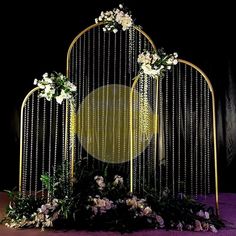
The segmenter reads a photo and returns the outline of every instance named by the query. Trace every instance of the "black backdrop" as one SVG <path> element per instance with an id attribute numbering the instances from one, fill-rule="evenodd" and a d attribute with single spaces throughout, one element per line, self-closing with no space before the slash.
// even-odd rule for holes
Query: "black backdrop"
<path id="1" fill-rule="evenodd" d="M 202 69 L 211 80 L 216 94 L 217 126 L 220 191 L 227 191 L 236 192 L 236 185 L 234 181 L 236 173 L 236 79 L 235 42 L 234 38 L 235 31 L 233 7 L 225 1 L 218 4 L 208 3 L 208 6 L 200 1 L 191 1 L 185 3 L 178 1 L 157 1 L 153 0 L 137 1 L 96 0 L 76 1 L 54 2 L 32 1 L 26 4 L 22 1 L 18 3 L 10 2 L 1 7 L 2 11 L 1 28 L 1 103 L 2 125 L 0 175 L 0 190 L 14 188 L 18 183 L 19 147 L 19 117 L 21 104 L 26 94 L 34 87 L 33 82 L 34 78 L 40 78 L 42 74 L 46 72 L 57 71 L 65 74 L 67 49 L 75 36 L 86 27 L 94 23 L 94 18 L 98 17 L 102 10 L 106 11 L 118 6 L 119 3 L 124 3 L 131 11 L 136 24 L 141 25 L 146 33 L 150 36 L 158 47 L 164 47 L 167 53 L 178 52 L 180 58 L 190 61 Z"/>

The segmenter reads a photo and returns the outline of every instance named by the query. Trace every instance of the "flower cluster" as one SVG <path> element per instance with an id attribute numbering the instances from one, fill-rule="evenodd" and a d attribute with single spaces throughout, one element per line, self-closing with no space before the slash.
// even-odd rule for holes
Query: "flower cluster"
<path id="1" fill-rule="evenodd" d="M 101 12 L 100 16 L 97 18 L 95 20 L 96 23 L 100 22 L 104 23 L 103 32 L 109 31 L 107 32 L 111 31 L 115 33 L 119 31 L 118 30 L 120 27 L 124 31 L 128 29 L 133 25 L 133 21 L 132 17 L 129 13 L 123 6 L 121 3 L 119 6 L 119 8 L 115 8 L 111 11 Z"/>
<path id="2" fill-rule="evenodd" d="M 138 59 L 137 60 L 140 66 L 140 69 L 139 74 L 142 75 L 147 75 L 154 78 L 156 77 L 160 77 L 164 76 L 164 72 L 167 70 L 170 70 L 172 65 L 176 65 L 178 62 L 177 57 L 179 57 L 177 53 L 170 54 L 166 54 L 163 49 L 159 49 L 157 53 L 156 52 L 152 53 L 148 51 L 145 51 L 138 55 Z"/>
<path id="3" fill-rule="evenodd" d="M 42 205 L 40 206 L 42 207 L 38 208 L 37 212 L 33 214 L 33 223 L 37 224 L 36 225 L 36 227 L 41 227 L 43 231 L 45 227 L 53 227 L 53 223 L 57 218 L 58 220 L 59 212 L 57 211 L 58 205 L 59 207 L 58 200 L 59 199 L 54 199 L 50 202 Z"/>
<path id="4" fill-rule="evenodd" d="M 223 226 L 221 222 L 210 208 L 206 209 L 203 205 L 188 197 L 183 194 L 179 194 L 175 197 L 170 193 L 168 189 L 164 190 L 161 198 L 155 194 L 148 192 L 142 195 L 137 195 L 128 192 L 122 176 L 116 174 L 112 178 L 102 176 L 97 174 L 83 176 L 75 181 L 74 189 L 69 196 L 60 193 L 56 191 L 56 187 L 61 185 L 60 183 L 56 185 L 54 190 L 51 193 L 51 199 L 42 199 L 38 200 L 34 198 L 16 198 L 12 201 L 7 213 L 10 219 L 6 224 L 7 227 L 15 228 L 38 227 L 44 230 L 45 228 L 70 227 L 81 229 L 104 230 L 115 230 L 125 232 L 148 228 L 155 229 L 169 229 L 181 231 L 185 230 L 190 231 L 202 232 L 206 231 L 217 232 L 217 228 Z M 112 181 L 105 181 L 108 179 Z"/>
<path id="5" fill-rule="evenodd" d="M 41 90 L 39 97 L 43 97 L 50 101 L 54 98 L 56 99 L 57 103 L 61 104 L 63 100 L 67 99 L 73 101 L 77 89 L 75 85 L 69 81 L 69 79 L 61 73 L 55 72 L 49 75 L 48 73 L 44 73 L 41 80 L 35 79 L 34 81 L 34 85 L 37 85 Z"/>
<path id="6" fill-rule="evenodd" d="M 156 228 L 165 228 L 164 219 L 154 211 L 152 209 L 147 202 L 147 200 L 143 198 L 140 199 L 136 196 L 134 195 L 126 199 L 126 203 L 129 208 L 129 211 L 133 211 L 134 213 L 134 217 L 145 217 L 148 222 L 153 223 L 155 224 Z"/>
<path id="7" fill-rule="evenodd" d="M 149 204 L 145 198 L 139 198 L 135 195 L 128 193 L 124 183 L 123 177 L 119 175 L 115 175 L 112 182 L 105 183 L 104 177 L 98 175 L 94 177 L 94 183 L 91 183 L 91 186 L 95 186 L 93 190 L 90 194 L 88 198 L 86 209 L 90 211 L 90 215 L 89 219 L 91 220 L 90 225 L 98 225 L 102 226 L 97 222 L 102 222 L 105 229 L 107 225 L 116 224 L 116 227 L 126 226 L 128 228 L 132 227 L 131 222 L 137 224 L 135 227 L 140 227 L 139 223 L 143 222 L 145 224 L 149 227 L 164 228 L 164 219 L 159 215 L 154 212 Z"/>
<path id="8" fill-rule="evenodd" d="M 92 214 L 93 212 L 92 218 L 96 216 L 98 214 L 103 214 L 105 213 L 112 208 L 116 207 L 115 206 L 112 201 L 105 197 L 102 198 L 98 195 L 97 195 L 94 197 L 89 196 L 89 203 L 91 204 L 90 208 L 91 206 Z"/>
<path id="9" fill-rule="evenodd" d="M 16 219 L 12 219 L 10 223 L 6 223 L 5 225 L 10 228 L 15 228 L 32 227 L 41 228 L 42 232 L 46 228 L 52 228 L 53 226 L 53 222 L 57 220 L 59 216 L 60 212 L 59 203 L 58 199 L 51 199 L 53 200 L 48 202 L 44 204 L 43 204 L 35 211 L 27 217 L 24 214 L 22 218 Z M 8 215 L 12 212 L 9 209 Z"/>

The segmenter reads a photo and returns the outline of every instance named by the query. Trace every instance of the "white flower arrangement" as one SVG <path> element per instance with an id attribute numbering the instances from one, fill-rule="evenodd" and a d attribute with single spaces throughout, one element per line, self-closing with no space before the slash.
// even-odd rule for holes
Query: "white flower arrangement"
<path id="1" fill-rule="evenodd" d="M 179 56 L 176 52 L 172 54 L 166 54 L 163 49 L 161 49 L 156 52 L 152 53 L 148 51 L 145 51 L 138 55 L 137 63 L 138 62 L 140 66 L 139 76 L 140 75 L 147 75 L 153 78 L 158 77 L 163 77 L 166 70 L 170 70 L 172 66 L 172 65 L 176 65 L 178 62 L 177 58 Z"/>
<path id="2" fill-rule="evenodd" d="M 102 12 L 104 11 L 102 11 L 99 17 L 95 19 L 95 23 L 99 23 L 100 22 L 104 23 L 103 31 L 106 32 L 107 32 L 111 31 L 115 33 L 119 31 L 118 30 L 120 27 L 124 31 L 128 29 L 133 25 L 133 21 L 132 16 L 123 6 L 121 3 L 119 6 L 119 8 L 115 8 L 111 11 Z"/>
<path id="3" fill-rule="evenodd" d="M 55 72 L 54 72 L 49 75 L 48 73 L 44 73 L 41 80 L 35 79 L 34 81 L 34 85 L 37 85 L 41 90 L 39 97 L 43 97 L 50 101 L 54 98 L 55 98 L 57 103 L 61 104 L 63 100 L 67 99 L 73 101 L 74 101 L 74 97 L 77 89 L 75 85 L 69 81 L 69 79 L 61 73 Z"/>

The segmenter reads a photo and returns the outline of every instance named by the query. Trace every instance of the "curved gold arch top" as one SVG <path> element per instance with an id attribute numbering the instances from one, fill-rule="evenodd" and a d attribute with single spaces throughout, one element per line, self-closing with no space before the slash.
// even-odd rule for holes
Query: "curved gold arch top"
<path id="1" fill-rule="evenodd" d="M 26 105 L 27 101 L 32 94 L 38 90 L 39 90 L 39 87 L 35 87 L 37 88 L 32 89 L 25 97 L 23 101 L 21 106 L 20 127 L 20 149 L 19 154 L 20 152 L 19 165 L 19 192 L 22 192 L 22 187 L 23 169 L 23 136 L 24 118 L 24 109 Z"/>
<path id="2" fill-rule="evenodd" d="M 149 169 L 152 171 L 151 176 L 154 178 L 152 186 L 157 192 L 161 196 L 164 189 L 169 188 L 173 195 L 183 192 L 197 198 L 203 195 L 205 196 L 209 193 L 215 192 L 216 211 L 219 215 L 218 182 L 217 159 L 215 102 L 214 90 L 209 79 L 203 71 L 195 65 L 183 59 L 179 59 L 177 65 L 172 67 L 172 71 L 168 71 L 164 78 L 153 79 L 151 84 L 150 82 L 143 82 L 148 84 L 148 100 L 152 105 L 154 115 L 152 122 L 148 124 L 155 133 L 150 143 L 153 148 L 153 161 L 152 165 Z M 133 92 L 137 92 L 142 93 L 139 88 L 139 84 L 143 83 L 141 77 L 136 77 L 132 85 L 130 96 L 130 141 L 131 145 L 130 156 L 130 192 L 137 191 L 140 182 L 140 178 L 145 179 L 149 174 L 139 171 L 139 168 L 133 160 L 134 150 L 135 130 L 137 123 L 134 118 L 135 108 Z M 135 175 L 141 177 L 135 179 Z"/>
<path id="3" fill-rule="evenodd" d="M 95 23 L 97 24 L 90 25 L 90 26 L 86 28 L 82 31 L 74 38 L 69 47 L 67 53 L 67 58 L 66 63 L 67 61 L 66 65 L 67 65 L 66 69 L 67 73 L 67 76 L 69 76 L 69 72 L 70 56 L 71 52 L 73 47 L 78 39 L 87 32 L 94 28 L 99 27 L 97 26 L 101 26 L 104 24 L 102 23 Z M 155 51 L 156 49 L 156 47 L 154 43 L 150 37 L 141 29 L 137 26 L 134 26 L 132 27 L 146 37 L 152 46 Z"/>
<path id="4" fill-rule="evenodd" d="M 103 23 L 98 23 L 90 26 L 78 34 L 71 43 L 67 53 L 67 75 L 72 82 L 76 84 L 78 89 L 77 106 L 76 132 L 77 138 L 74 153 L 75 157 L 87 156 L 89 160 L 99 165 L 105 163 L 113 165 L 120 164 L 127 169 L 129 164 L 129 95 L 134 76 L 138 73 L 138 69 L 137 57 L 144 49 L 149 50 L 156 50 L 154 43 L 146 33 L 139 28 L 135 26 L 125 31 L 120 30 L 116 33 L 110 32 L 103 32 Z M 142 153 L 148 143 L 144 140 L 138 144 L 137 153 Z M 138 102 L 139 93 L 135 93 Z"/>

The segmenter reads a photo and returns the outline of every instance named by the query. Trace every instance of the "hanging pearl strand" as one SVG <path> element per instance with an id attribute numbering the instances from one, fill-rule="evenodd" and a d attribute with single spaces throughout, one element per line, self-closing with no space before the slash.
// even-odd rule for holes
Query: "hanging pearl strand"
<path id="1" fill-rule="evenodd" d="M 46 139 L 45 141 L 46 131 L 46 99 L 44 99 L 43 102 L 43 133 L 42 138 L 43 136 L 42 145 L 42 175 L 46 174 L 45 173 L 45 147 L 46 143 L 45 145 Z M 42 197 L 44 197 L 45 186 L 42 183 Z"/>
<path id="2" fill-rule="evenodd" d="M 195 99 L 196 110 L 195 127 L 196 131 L 195 144 L 195 166 L 196 170 L 195 181 L 195 198 L 197 198 L 198 194 L 198 165 L 199 165 L 198 161 L 199 155 L 198 151 L 199 145 L 199 125 L 198 127 L 199 119 L 199 94 L 198 90 L 199 80 L 197 71 L 196 70 L 195 79 L 195 87 L 196 85 L 195 91 L 195 95 L 196 101 Z"/>
<path id="3" fill-rule="evenodd" d="M 48 136 L 49 134 L 48 152 L 48 174 L 50 179 L 51 177 L 51 163 L 52 149 L 51 151 L 52 143 L 52 102 L 51 100 L 49 106 L 50 104 L 49 110 L 50 108 L 49 115 L 49 131 Z M 51 187 L 49 184 L 48 195 L 48 199 L 49 201 L 52 196 L 50 196 L 50 192 L 53 190 L 49 187 Z"/>
<path id="4" fill-rule="evenodd" d="M 56 108 L 55 123 L 55 136 L 54 151 L 54 158 L 53 167 L 54 165 L 53 172 L 53 183 L 54 185 L 56 181 L 56 177 L 57 161 L 57 152 L 58 136 L 58 108 L 59 104 L 57 102 L 56 104 Z"/>
<path id="5" fill-rule="evenodd" d="M 166 179 L 166 186 L 164 187 L 168 188 L 169 183 L 168 182 L 168 176 L 169 172 L 168 174 L 169 151 L 169 124 L 168 120 L 169 114 L 168 110 L 169 108 L 168 104 L 169 102 L 168 103 L 169 97 L 169 93 L 168 88 L 169 84 L 168 79 L 169 81 L 168 74 L 167 72 L 166 77 L 166 92 L 165 101 L 166 99 L 165 104 L 165 118 L 166 130 L 165 135 L 166 133 L 166 138 L 165 155 L 165 164 L 166 172 L 165 170 L 166 177 L 165 175 Z"/>
<path id="6" fill-rule="evenodd" d="M 28 163 L 28 143 L 29 125 L 29 106 L 30 98 L 29 98 L 26 103 L 24 111 L 24 142 L 23 163 L 23 167 L 22 188 L 22 192 L 24 198 L 26 195 L 27 181 Z"/>
<path id="7" fill-rule="evenodd" d="M 193 184 L 193 176 L 194 172 L 193 167 L 193 95 L 193 83 L 192 66 L 190 69 L 190 176 L 191 196 L 193 196 L 193 189 L 194 191 Z"/>
<path id="8" fill-rule="evenodd" d="M 29 170 L 30 168 L 29 173 L 30 171 L 29 178 L 29 194 L 31 197 L 32 193 L 32 182 L 33 184 L 32 177 L 32 170 L 33 160 L 34 140 L 34 127 L 33 129 L 34 125 L 34 94 L 32 94 L 31 97 L 32 97 L 31 102 L 31 119 L 30 136 L 30 161 Z"/>
<path id="9" fill-rule="evenodd" d="M 39 141 L 39 99 L 40 99 L 38 95 L 39 95 L 39 89 L 37 93 L 37 97 L 36 114 L 36 138 L 35 155 L 35 183 L 34 196 L 36 201 L 37 196 L 38 186 L 38 161 L 39 155 L 38 157 Z"/>
<path id="10" fill-rule="evenodd" d="M 184 68 L 184 194 L 186 194 L 187 190 L 187 158 L 187 67 L 185 63 Z"/>
<path id="11" fill-rule="evenodd" d="M 113 161 L 111 162 L 114 162 L 115 153 L 116 137 L 115 130 L 116 124 L 115 126 L 116 109 L 116 88 L 114 85 L 113 94 L 114 92 L 113 101 L 112 122 L 112 133 L 113 140 L 112 155 Z M 116 67 L 117 47 L 117 34 L 115 34 L 114 37 L 114 53 L 113 70 L 113 83 L 116 84 Z"/>
<path id="12" fill-rule="evenodd" d="M 98 43 L 97 60 L 97 87 L 100 87 L 100 76 L 101 56 L 101 27 L 98 27 L 98 34 L 97 32 L 98 37 L 97 41 Z M 100 100 L 100 95 L 97 100 L 97 123 L 100 124 L 100 105 L 101 107 Z M 98 156 L 102 156 L 101 155 L 100 149 L 101 150 L 100 144 L 100 140 L 98 140 L 97 143 Z M 100 132 L 100 128 L 98 124 L 97 129 L 97 133 L 99 134 Z M 98 162 L 98 169 L 100 169 L 100 162 Z"/>
<path id="13" fill-rule="evenodd" d="M 182 192 L 181 185 L 181 101 L 182 103 L 181 94 L 181 65 L 179 62 L 178 69 L 178 191 L 179 193 Z"/>
<path id="14" fill-rule="evenodd" d="M 160 132 L 161 144 L 159 148 L 161 148 L 160 153 L 163 154 L 159 156 L 159 197 L 160 199 L 162 194 L 163 188 L 162 190 L 163 185 L 162 180 L 162 166 L 164 158 L 163 153 L 164 153 L 163 148 L 164 150 L 163 146 L 164 142 L 163 137 L 163 132 Z M 160 101 L 160 108 L 159 117 L 159 121 L 160 127 L 159 125 L 159 130 L 158 132 L 162 130 L 163 128 L 163 86 L 162 88 L 163 83 L 163 79 L 161 76 L 160 80 L 158 88 L 159 86 L 160 95 L 159 93 Z M 154 182 L 156 178 L 156 176 L 155 175 Z"/>
<path id="15" fill-rule="evenodd" d="M 95 52 L 95 28 L 93 28 L 92 45 L 92 59 L 93 57 L 92 66 L 92 91 L 94 91 L 96 86 L 95 83 L 95 57 L 96 59 Z M 95 113 L 97 112 L 95 112 L 97 108 L 95 106 L 95 96 L 92 96 L 92 106 L 93 110 L 92 115 L 92 123 L 95 124 Z M 96 131 L 94 131 L 96 130 L 92 131 L 93 136 L 91 137 L 93 142 L 92 152 L 94 153 L 95 149 L 96 151 L 95 146 L 96 142 L 95 141 L 95 135 Z M 93 160 L 93 169 L 95 168 L 94 165 L 94 157 Z M 99 125 L 99 122 L 98 123 Z"/>
<path id="16" fill-rule="evenodd" d="M 172 67 L 172 190 L 173 198 L 175 195 L 175 70 L 174 68 L 176 67 Z"/>
<path id="17" fill-rule="evenodd" d="M 207 109 L 207 194 L 211 193 L 210 192 L 211 187 L 210 176 L 211 172 L 210 174 L 210 126 L 211 128 L 210 121 L 210 93 L 209 88 L 205 88 L 207 89 L 207 105 L 206 103 Z"/>

